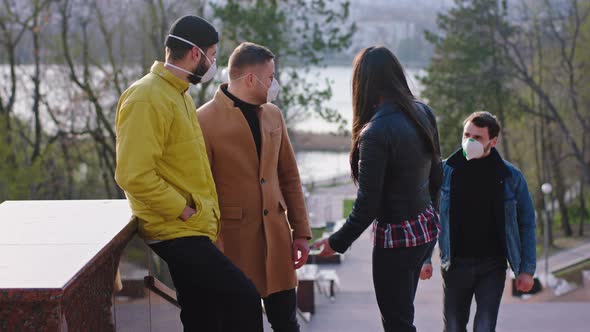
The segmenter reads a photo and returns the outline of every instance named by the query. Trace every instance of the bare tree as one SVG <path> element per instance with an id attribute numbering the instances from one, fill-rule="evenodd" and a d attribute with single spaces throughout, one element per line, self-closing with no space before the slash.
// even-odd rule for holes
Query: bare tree
<path id="1" fill-rule="evenodd" d="M 27 31 L 36 31 L 34 34 L 39 32 L 39 19 L 42 11 L 46 9 L 51 0 L 35 0 L 30 8 L 25 5 L 7 0 L 3 0 L 1 5 L 0 16 L 0 44 L 7 59 L 1 59 L 7 61 L 9 66 L 9 77 L 3 85 L 5 89 L 0 90 L 0 116 L 4 117 L 6 133 L 10 133 L 12 121 L 11 117 L 14 110 L 18 83 L 17 72 L 18 63 L 16 53 L 19 44 Z M 7 143 L 10 143 L 10 135 L 6 135 Z M 35 51 L 40 50 L 35 47 Z"/>
<path id="2" fill-rule="evenodd" d="M 587 133 L 589 113 L 582 113 L 578 100 L 580 86 L 575 79 L 576 72 L 575 57 L 579 41 L 579 34 L 580 28 L 586 21 L 590 12 L 590 6 L 583 7 L 575 0 L 568 0 L 565 13 L 563 13 L 563 4 L 559 6 L 545 0 L 542 16 L 544 26 L 548 26 L 554 40 L 557 40 L 560 51 L 561 75 L 551 75 L 555 78 L 551 87 L 544 86 L 530 70 L 530 59 L 534 54 L 534 50 L 523 48 L 522 45 L 531 45 L 526 40 L 534 36 L 529 29 L 531 23 L 527 17 L 520 23 L 518 28 L 514 27 L 512 31 L 504 31 L 500 43 L 506 53 L 510 55 L 508 58 L 515 78 L 530 88 L 538 98 L 540 102 L 547 111 L 547 115 L 541 115 L 550 118 L 556 125 L 582 170 L 585 179 L 590 178 L 590 165 L 586 159 L 585 152 L 581 147 L 581 142 L 575 139 L 579 130 L 577 126 L 581 125 L 583 130 Z M 555 94 L 555 84 L 566 87 L 571 107 L 560 107 L 562 96 Z M 541 37 L 549 44 L 549 34 L 545 34 Z M 566 85 L 558 78 L 567 77 Z M 535 43 L 535 47 L 545 47 L 540 43 Z M 572 121 L 572 116 L 577 121 Z"/>

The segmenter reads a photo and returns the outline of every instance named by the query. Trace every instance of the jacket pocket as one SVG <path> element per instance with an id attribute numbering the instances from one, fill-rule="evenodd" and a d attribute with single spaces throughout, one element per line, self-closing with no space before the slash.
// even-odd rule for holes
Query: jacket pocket
<path id="1" fill-rule="evenodd" d="M 197 195 L 191 194 L 190 193 L 189 199 L 187 203 L 190 207 L 194 208 L 196 211 L 195 215 L 191 216 L 191 218 L 194 218 L 198 220 L 201 216 L 203 211 L 203 204 L 201 200 Z"/>

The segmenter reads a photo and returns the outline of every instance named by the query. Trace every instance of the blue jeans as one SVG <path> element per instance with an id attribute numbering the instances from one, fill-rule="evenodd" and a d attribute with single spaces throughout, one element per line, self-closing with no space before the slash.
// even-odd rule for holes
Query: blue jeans
<path id="1" fill-rule="evenodd" d="M 465 332 L 469 318 L 472 300 L 475 295 L 477 309 L 473 326 L 475 332 L 490 332 L 495 331 L 499 308 L 505 284 L 507 263 L 505 257 L 486 258 L 468 259 L 454 258 L 452 265 L 448 271 L 442 271 L 444 292 L 444 332 Z"/>

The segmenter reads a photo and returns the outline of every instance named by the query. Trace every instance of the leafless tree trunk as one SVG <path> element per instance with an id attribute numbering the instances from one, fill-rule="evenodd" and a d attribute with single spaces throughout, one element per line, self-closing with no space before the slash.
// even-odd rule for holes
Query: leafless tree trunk
<path id="1" fill-rule="evenodd" d="M 585 197 L 584 193 L 585 185 L 584 187 L 585 181 L 580 181 L 580 190 L 579 194 L 580 208 L 580 220 L 578 232 L 578 236 L 584 236 L 584 223 L 585 223 L 587 218 L 588 218 L 586 207 Z"/>
<path id="2" fill-rule="evenodd" d="M 555 193 L 555 196 L 559 204 L 559 212 L 560 210 L 562 228 L 563 232 L 566 237 L 570 237 L 573 232 L 569 220 L 568 210 L 565 199 L 567 189 L 564 180 L 564 176 L 562 168 L 562 163 L 563 159 L 558 156 L 560 141 L 554 133 L 553 137 L 550 136 L 547 140 L 548 144 L 547 145 L 548 153 L 550 160 L 549 165 L 551 165 L 551 170 Z"/>
<path id="3" fill-rule="evenodd" d="M 502 92 L 502 85 L 500 81 L 500 77 L 505 77 L 504 73 L 500 71 L 499 56 L 502 50 L 500 49 L 495 41 L 498 37 L 498 31 L 500 27 L 500 19 L 502 7 L 499 0 L 496 2 L 496 8 L 493 16 L 491 16 L 495 22 L 488 24 L 490 31 L 490 36 L 492 39 L 492 73 L 497 79 L 494 80 L 494 99 L 495 111 L 498 115 L 499 121 L 503 126 L 502 145 L 504 157 L 508 160 L 511 160 L 510 149 L 509 131 L 507 128 L 507 124 L 505 114 L 505 104 L 506 102 L 505 97 Z"/>
<path id="4" fill-rule="evenodd" d="M 33 1 L 34 13 L 29 30 L 32 34 L 33 46 L 34 70 L 32 78 L 34 84 L 33 99 L 33 105 L 32 109 L 34 121 L 34 128 L 33 149 L 31 159 L 33 163 L 40 157 L 42 140 L 43 135 L 40 115 L 41 97 L 41 53 L 40 36 L 42 29 L 42 23 L 40 19 L 40 15 L 42 11 L 49 3 L 49 1 L 40 2 L 39 0 Z"/>
<path id="5" fill-rule="evenodd" d="M 547 159 L 547 143 L 545 139 L 547 132 L 547 128 L 551 120 L 546 116 L 546 111 L 544 106 L 540 101 L 534 90 L 529 88 L 532 105 L 531 109 L 528 109 L 528 113 L 536 115 L 534 119 L 534 136 L 535 158 L 537 169 L 537 179 L 539 187 L 534 190 L 537 192 L 537 210 L 543 218 L 548 218 L 545 212 L 549 208 L 540 187 L 541 184 L 549 181 L 549 173 Z M 543 52 L 539 46 L 541 42 L 539 32 L 539 27 L 536 18 L 534 24 L 534 37 L 528 41 L 530 49 L 537 49 L 537 56 L 533 58 L 531 65 L 532 75 L 538 76 L 539 84 L 543 85 L 544 79 L 543 71 L 544 61 Z M 549 246 L 553 247 L 553 238 L 552 223 L 549 219 L 547 223 L 549 227 L 545 229 L 545 223 L 540 222 L 541 229 L 543 233 L 548 232 Z M 523 104 L 525 111 L 527 111 L 526 104 Z"/>
<path id="6" fill-rule="evenodd" d="M 588 214 L 586 208 L 585 191 L 585 185 L 588 180 L 583 178 L 583 174 L 581 174 L 580 185 L 579 197 L 580 205 L 580 221 L 578 232 L 578 236 L 584 236 L 584 225 L 588 217 Z M 584 135 L 583 140 L 583 148 L 586 153 L 588 137 Z"/>

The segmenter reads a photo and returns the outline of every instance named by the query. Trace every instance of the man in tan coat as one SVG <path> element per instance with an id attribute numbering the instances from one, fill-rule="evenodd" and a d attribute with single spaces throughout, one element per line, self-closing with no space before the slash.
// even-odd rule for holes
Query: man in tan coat
<path id="1" fill-rule="evenodd" d="M 221 215 L 220 245 L 228 257 L 253 281 L 264 301 L 268 319 L 275 331 L 299 331 L 296 315 L 296 299 L 295 288 L 297 284 L 295 270 L 305 264 L 309 250 L 308 241 L 311 237 L 300 179 L 295 157 L 280 108 L 270 103 L 278 94 L 279 86 L 274 76 L 274 54 L 266 48 L 252 43 L 243 43 L 235 49 L 229 60 L 229 84 L 220 85 L 213 99 L 198 110 L 198 117 L 204 136 L 213 176 L 218 191 Z"/>

